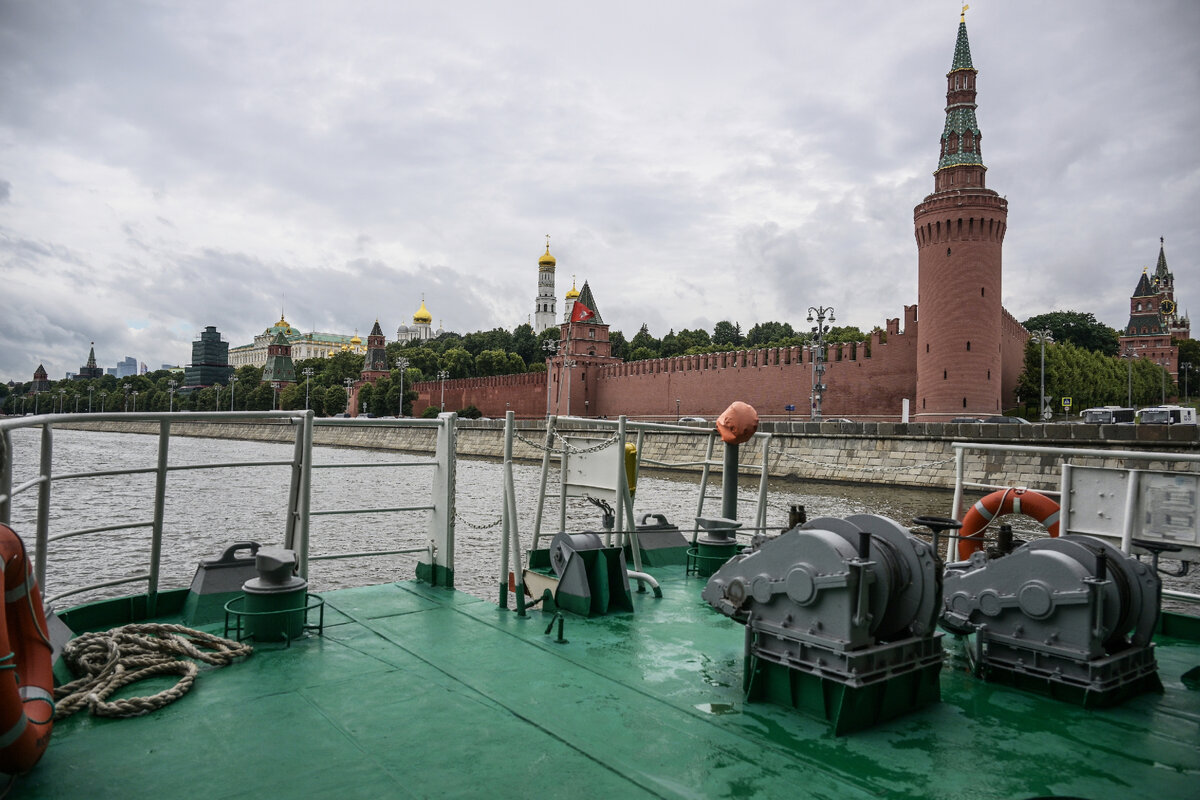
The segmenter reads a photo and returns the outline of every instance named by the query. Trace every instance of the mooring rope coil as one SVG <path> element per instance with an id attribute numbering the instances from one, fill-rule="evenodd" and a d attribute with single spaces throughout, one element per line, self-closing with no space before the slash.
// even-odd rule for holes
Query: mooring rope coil
<path id="1" fill-rule="evenodd" d="M 175 624 L 142 623 L 122 626 L 105 632 L 84 633 L 63 646 L 63 657 L 73 673 L 81 677 L 55 688 L 56 711 L 55 719 L 62 719 L 87 706 L 93 715 L 110 717 L 130 717 L 143 715 L 169 704 L 190 690 L 199 671 L 194 659 L 216 667 L 224 666 L 254 651 L 250 645 Z M 175 685 L 153 695 L 107 700 L 117 689 L 151 677 L 165 674 L 179 674 L 180 678 Z"/>

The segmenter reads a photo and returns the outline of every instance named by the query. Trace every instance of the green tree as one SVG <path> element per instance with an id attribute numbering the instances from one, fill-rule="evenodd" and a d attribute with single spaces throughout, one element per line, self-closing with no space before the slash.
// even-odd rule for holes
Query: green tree
<path id="1" fill-rule="evenodd" d="M 643 323 L 638 332 L 629 343 L 629 347 L 631 354 L 640 351 L 648 350 L 651 354 L 650 356 L 643 356 L 640 358 L 634 355 L 630 355 L 632 360 L 643 360 L 646 358 L 652 358 L 657 356 L 661 350 L 661 342 L 650 334 L 647 324 Z"/>
<path id="2" fill-rule="evenodd" d="M 501 349 L 491 349 L 480 352 L 475 359 L 475 375 L 483 377 L 508 374 L 510 370 L 508 353 Z"/>
<path id="3" fill-rule="evenodd" d="M 778 346 L 778 343 L 795 336 L 795 332 L 790 324 L 776 321 L 769 321 L 754 325 L 746 334 L 745 343 L 748 347 Z"/>
<path id="4" fill-rule="evenodd" d="M 683 353 L 687 353 L 694 348 L 702 348 L 710 346 L 712 342 L 709 334 L 706 330 L 700 329 L 688 330 L 690 329 L 682 329 L 677 335 L 677 341 Z"/>
<path id="5" fill-rule="evenodd" d="M 303 384 L 289 384 L 280 392 L 280 407 L 284 410 L 294 410 L 303 409 L 305 400 Z"/>
<path id="6" fill-rule="evenodd" d="M 714 326 L 712 338 L 712 344 L 721 347 L 735 347 L 743 344 L 743 336 L 740 328 L 740 324 L 726 320 L 722 320 Z"/>
<path id="7" fill-rule="evenodd" d="M 1055 311 L 1031 317 L 1021 324 L 1029 331 L 1049 330 L 1055 341 L 1061 343 L 1071 343 L 1077 347 L 1111 356 L 1118 355 L 1119 344 L 1117 331 L 1096 320 L 1093 314 L 1073 311 Z"/>
<path id="8" fill-rule="evenodd" d="M 540 350 L 539 339 L 534 335 L 532 327 L 528 324 L 521 324 L 515 329 L 512 336 L 511 352 L 520 356 L 524 364 L 532 364 L 544 357 L 544 352 Z"/>
<path id="9" fill-rule="evenodd" d="M 621 331 L 616 331 L 610 330 L 609 334 L 610 348 L 611 355 L 622 360 L 628 360 L 630 348 L 628 343 L 624 335 Z"/>
<path id="10" fill-rule="evenodd" d="M 442 355 L 439 368 L 449 373 L 449 378 L 453 379 L 474 377 L 475 359 L 465 348 L 455 347 L 446 350 Z"/>
<path id="11" fill-rule="evenodd" d="M 326 416 L 333 416 L 346 411 L 348 398 L 345 388 L 341 385 L 331 385 L 325 391 L 323 401 L 324 409 Z"/>

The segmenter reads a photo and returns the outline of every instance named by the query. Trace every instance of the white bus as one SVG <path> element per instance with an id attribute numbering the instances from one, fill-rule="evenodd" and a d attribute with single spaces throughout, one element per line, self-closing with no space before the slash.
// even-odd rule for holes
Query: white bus
<path id="1" fill-rule="evenodd" d="M 1114 424 L 1125 423 L 1132 424 L 1135 420 L 1136 409 L 1116 406 L 1105 406 L 1085 409 L 1079 413 L 1083 423 L 1091 424 Z"/>
<path id="2" fill-rule="evenodd" d="M 1175 405 L 1162 405 L 1160 406 L 1143 408 L 1137 412 L 1140 424 L 1196 424 L 1196 413 L 1194 408 Z"/>

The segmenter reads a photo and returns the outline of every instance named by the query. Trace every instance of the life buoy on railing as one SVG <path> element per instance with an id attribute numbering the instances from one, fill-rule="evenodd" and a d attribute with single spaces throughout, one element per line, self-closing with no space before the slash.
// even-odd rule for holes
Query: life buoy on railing
<path id="1" fill-rule="evenodd" d="M 42 599 L 21 539 L 11 528 L 0 523 L 0 558 L 3 562 L 4 596 L 4 612 L 0 617 L 0 771 L 11 774 L 28 772 L 41 757 L 49 741 L 54 715 L 52 661 L 52 650 L 42 605 Z"/>
<path id="2" fill-rule="evenodd" d="M 1011 488 L 995 491 L 978 501 L 964 516 L 958 546 L 958 558 L 966 561 L 972 553 L 982 549 L 984 544 L 982 532 L 989 522 L 997 516 L 1013 513 L 1029 516 L 1041 523 L 1052 537 L 1059 536 L 1059 504 L 1049 497 L 1032 490 L 1017 488 Z"/>

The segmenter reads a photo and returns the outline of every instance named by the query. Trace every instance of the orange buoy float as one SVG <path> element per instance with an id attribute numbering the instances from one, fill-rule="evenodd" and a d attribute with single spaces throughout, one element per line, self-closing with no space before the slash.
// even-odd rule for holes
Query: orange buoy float
<path id="1" fill-rule="evenodd" d="M 3 562 L 4 590 L 4 612 L 0 617 L 0 771 L 15 775 L 29 771 L 40 759 L 49 741 L 54 716 L 52 654 L 40 593 L 22 539 L 9 527 L 0 523 L 0 558 Z M 27 715 L 25 706 L 37 702 L 40 713 Z"/>
<path id="2" fill-rule="evenodd" d="M 958 555 L 959 560 L 966 560 L 975 552 L 983 548 L 983 530 L 994 517 L 1012 513 L 1023 514 L 1036 520 L 1045 527 L 1051 537 L 1059 536 L 1059 504 L 1052 499 L 1035 491 L 1021 488 L 1010 488 L 995 491 L 978 501 L 964 516 L 959 534 Z"/>

